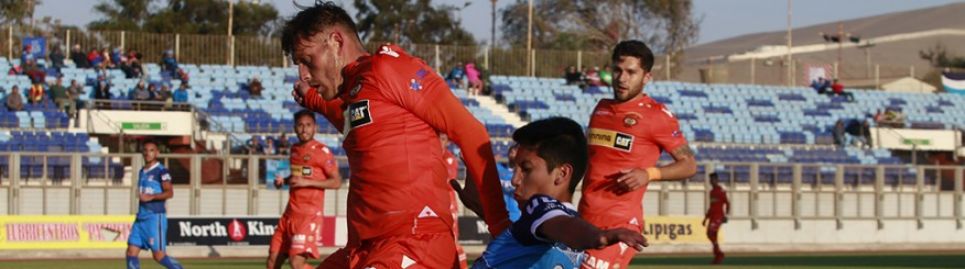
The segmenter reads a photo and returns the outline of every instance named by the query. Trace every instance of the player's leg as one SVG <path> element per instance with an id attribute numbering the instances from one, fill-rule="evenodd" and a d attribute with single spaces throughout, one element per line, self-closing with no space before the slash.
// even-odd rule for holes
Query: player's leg
<path id="1" fill-rule="evenodd" d="M 721 262 L 723 254 L 720 249 L 718 241 L 718 234 L 721 223 L 722 220 L 712 219 L 708 226 L 707 235 L 713 246 L 713 251 L 714 257 L 713 263 L 717 264 Z"/>
<path id="2" fill-rule="evenodd" d="M 370 267 L 377 268 L 400 269 L 427 268 L 456 268 L 458 260 L 452 234 L 447 232 L 436 234 L 419 234 L 407 236 L 390 237 L 368 245 L 366 247 L 364 256 L 360 255 L 357 268 L 366 268 Z"/>
<path id="3" fill-rule="evenodd" d="M 140 249 L 139 247 L 129 244 L 126 250 L 126 269 L 140 269 L 140 264 L 138 256 Z"/>
<path id="4" fill-rule="evenodd" d="M 331 254 L 318 266 L 316 268 L 320 269 L 329 268 L 353 268 L 354 262 L 352 262 L 353 257 L 352 256 L 353 250 L 346 247 L 347 248 L 341 248 Z"/>
<path id="5" fill-rule="evenodd" d="M 145 227 L 145 222 L 142 220 L 135 220 L 131 227 L 131 229 L 128 238 L 128 247 L 125 254 L 126 258 L 126 269 L 140 269 L 140 262 L 138 256 L 142 248 L 147 246 L 147 241 Z"/>
<path id="6" fill-rule="evenodd" d="M 304 255 L 294 255 L 289 258 L 290 264 L 292 269 L 310 269 L 315 268 L 308 263 L 308 259 L 309 258 Z"/>
<path id="7" fill-rule="evenodd" d="M 289 239 L 290 243 L 287 254 L 291 265 L 293 269 L 309 269 L 313 268 L 306 262 L 310 258 L 316 259 L 320 258 L 318 247 L 320 241 L 323 219 L 321 216 L 301 216 L 289 219 L 292 228 Z"/>
<path id="8" fill-rule="evenodd" d="M 283 217 L 279 219 L 279 222 L 270 242 L 269 253 L 266 263 L 266 269 L 281 269 L 287 258 L 287 246 L 291 243 L 286 241 L 286 234 L 287 218 Z"/>
<path id="9" fill-rule="evenodd" d="M 586 250 L 585 252 L 586 256 L 582 263 L 581 268 L 586 269 L 596 269 L 627 268 L 633 257 L 636 253 L 635 249 L 622 243 L 618 243 L 602 249 Z"/>
<path id="10" fill-rule="evenodd" d="M 156 214 L 150 221 L 154 229 L 151 235 L 151 240 L 149 240 L 149 246 L 151 249 L 154 260 L 163 266 L 168 269 L 183 269 L 182 265 L 174 258 L 166 254 L 166 242 L 167 220 L 165 214 Z"/>

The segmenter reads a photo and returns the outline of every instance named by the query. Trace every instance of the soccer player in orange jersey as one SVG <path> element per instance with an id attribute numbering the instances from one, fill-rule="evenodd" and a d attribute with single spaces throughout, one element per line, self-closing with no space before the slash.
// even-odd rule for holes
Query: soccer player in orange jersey
<path id="1" fill-rule="evenodd" d="M 720 264 L 724 258 L 724 254 L 721 250 L 718 243 L 718 232 L 722 224 L 727 222 L 727 216 L 730 212 L 730 206 L 726 193 L 720 185 L 719 182 L 717 173 L 712 173 L 710 176 L 710 182 L 712 186 L 712 189 L 710 193 L 710 206 L 701 225 L 708 227 L 707 228 L 707 237 L 712 242 L 714 255 L 715 257 L 712 263 L 715 264 Z"/>
<path id="2" fill-rule="evenodd" d="M 459 268 L 464 269 L 468 268 L 467 257 L 463 247 L 458 242 L 459 229 L 458 224 L 459 202 L 458 194 L 455 189 L 450 189 L 450 212 L 454 221 L 452 229 L 459 262 Z M 446 165 L 448 177 L 447 176 L 447 181 L 458 180 L 458 175 L 459 159 L 450 151 L 448 149 L 449 142 L 447 134 L 439 134 L 440 139 L 444 153 L 444 161 Z"/>
<path id="3" fill-rule="evenodd" d="M 694 155 L 679 128 L 678 121 L 669 109 L 643 92 L 644 86 L 652 80 L 650 72 L 654 62 L 653 53 L 642 41 L 623 41 L 616 46 L 612 54 L 614 99 L 601 99 L 592 113 L 588 133 L 590 162 L 579 205 L 579 211 L 583 218 L 602 229 L 609 229 L 622 227 L 642 232 L 643 223 L 642 199 L 649 183 L 655 181 L 687 179 L 696 173 L 696 164 Z M 636 250 L 623 244 L 619 244 L 600 249 L 588 250 L 582 267 L 594 269 L 627 268 Z M 669 152 L 675 161 L 667 166 L 657 167 L 656 163 L 662 151 Z"/>
<path id="4" fill-rule="evenodd" d="M 325 189 L 336 189 L 340 187 L 342 179 L 334 156 L 327 146 L 313 139 L 317 129 L 315 114 L 307 110 L 301 110 L 294 115 L 295 123 L 294 130 L 300 142 L 292 147 L 290 156 L 291 176 L 286 178 L 276 175 L 275 186 L 280 188 L 285 181 L 290 187 L 289 201 L 272 238 L 267 261 L 267 269 L 280 269 L 287 258 L 294 269 L 313 268 L 306 260 L 320 258 L 318 247 L 321 243 L 321 232 L 323 224 L 323 206 Z"/>
<path id="5" fill-rule="evenodd" d="M 344 136 L 343 147 L 346 152 L 351 174 L 347 205 L 347 245 L 328 257 L 319 267 L 326 268 L 455 268 L 458 260 L 452 232 L 453 219 L 449 211 L 450 203 L 448 177 L 437 133 L 444 133 L 463 150 L 468 174 L 480 193 L 485 219 L 491 234 L 498 234 L 510 224 L 504 204 L 490 140 L 485 128 L 452 93 L 443 79 L 422 60 L 410 55 L 396 45 L 383 45 L 371 54 L 364 49 L 353 20 L 344 10 L 331 2 L 322 2 L 302 10 L 287 22 L 282 32 L 282 47 L 299 67 L 299 80 L 293 92 L 294 99 L 303 106 L 324 115 Z"/>

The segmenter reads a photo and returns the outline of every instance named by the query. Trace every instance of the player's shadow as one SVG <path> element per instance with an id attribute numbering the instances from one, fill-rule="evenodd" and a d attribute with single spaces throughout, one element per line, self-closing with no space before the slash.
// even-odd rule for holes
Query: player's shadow
<path id="1" fill-rule="evenodd" d="M 212 246 L 208 246 L 209 250 L 209 252 L 206 257 L 213 258 L 221 257 L 221 254 Z"/>
<path id="2" fill-rule="evenodd" d="M 790 256 L 746 256 L 739 254 L 728 255 L 722 265 L 729 267 L 792 267 L 803 268 L 824 267 L 869 268 L 885 267 L 890 268 L 910 267 L 919 268 L 961 268 L 965 262 L 965 254 L 954 253 L 944 254 L 894 254 L 890 253 L 859 255 L 840 254 L 806 254 Z M 631 268 L 635 266 L 655 266 L 659 265 L 676 267 L 699 266 L 709 265 L 712 259 L 709 255 L 705 257 L 642 257 L 634 259 Z"/>

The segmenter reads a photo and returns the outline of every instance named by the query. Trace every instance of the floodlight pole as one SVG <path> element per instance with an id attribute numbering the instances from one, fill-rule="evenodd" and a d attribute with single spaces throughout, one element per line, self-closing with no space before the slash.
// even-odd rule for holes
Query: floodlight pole
<path id="1" fill-rule="evenodd" d="M 532 28 L 533 6 L 533 0 L 528 0 L 528 14 L 527 47 L 527 72 L 529 76 L 533 76 L 533 73 L 531 72 L 533 63 L 532 50 Z"/>

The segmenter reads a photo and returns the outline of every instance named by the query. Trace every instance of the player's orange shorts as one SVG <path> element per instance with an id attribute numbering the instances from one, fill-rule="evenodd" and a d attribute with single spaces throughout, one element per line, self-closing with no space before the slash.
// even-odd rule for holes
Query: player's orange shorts
<path id="1" fill-rule="evenodd" d="M 360 246 L 353 248 L 346 247 L 338 250 L 326 258 L 317 268 L 341 268 L 364 269 L 368 268 L 381 269 L 417 269 L 458 268 L 458 264 L 454 242 L 454 239 L 450 233 L 438 233 L 434 234 L 419 234 L 388 237 L 364 241 Z"/>
<path id="2" fill-rule="evenodd" d="M 320 258 L 318 247 L 322 244 L 321 232 L 323 223 L 323 216 L 319 215 L 293 215 L 285 214 L 280 219 L 270 244 L 269 253 L 278 253 L 290 256 L 301 255 L 314 259 Z"/>
<path id="3" fill-rule="evenodd" d="M 637 253 L 636 249 L 627 245 L 622 243 L 618 243 L 602 249 L 589 249 L 584 251 L 586 255 L 581 266 L 581 269 L 623 269 L 627 268 L 635 254 Z M 624 228 L 639 231 L 639 227 L 631 225 L 620 225 L 622 226 L 608 227 L 601 227 L 601 229 Z"/>

